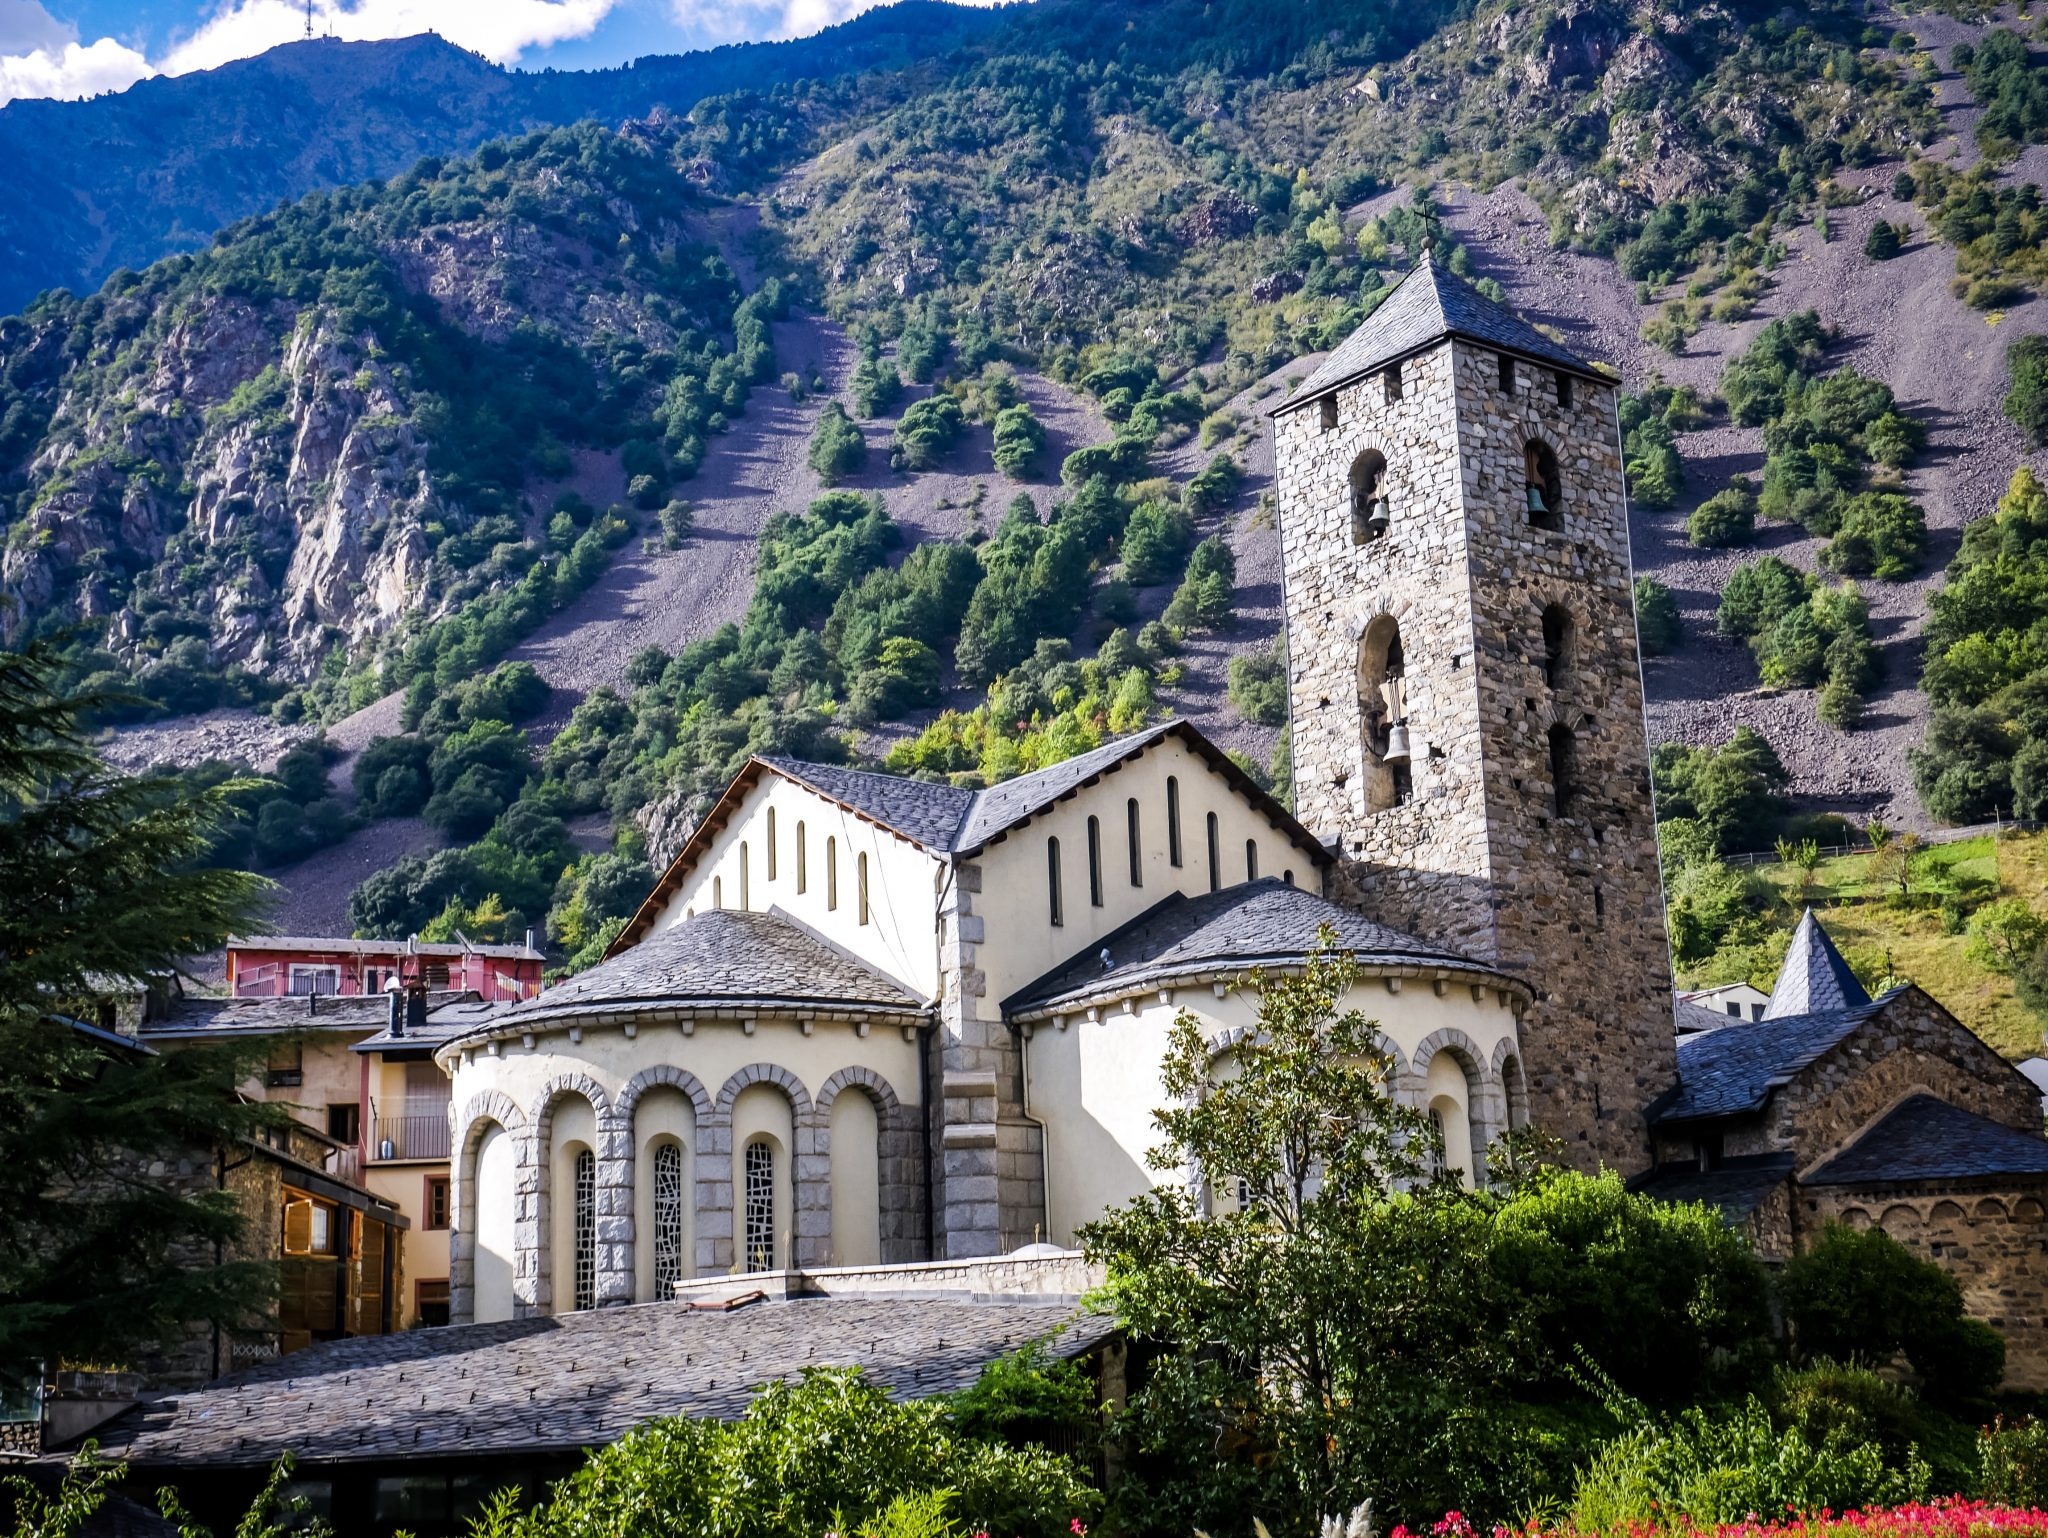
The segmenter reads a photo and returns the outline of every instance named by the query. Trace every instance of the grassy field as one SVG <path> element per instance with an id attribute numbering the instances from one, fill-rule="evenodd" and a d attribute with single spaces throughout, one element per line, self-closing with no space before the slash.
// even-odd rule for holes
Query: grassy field
<path id="1" fill-rule="evenodd" d="M 1886 901 L 1896 887 L 1871 880 L 1871 855 L 1853 854 L 1821 862 L 1808 884 L 1799 868 L 1787 865 L 1764 867 L 1757 872 L 1782 894 L 1784 932 L 1810 904 L 1859 974 L 1871 985 L 1885 974 L 1912 981 L 1931 994 L 1998 1050 L 2017 1060 L 2042 1052 L 2045 1019 L 2018 998 L 2012 979 L 1970 958 L 1968 933 L 1950 934 L 1938 908 L 1908 909 Z M 2024 834 L 1997 839 L 1989 836 L 1926 848 L 1913 858 L 1909 887 L 1912 894 L 1970 894 L 1981 900 L 2023 895 L 2039 910 L 2048 911 L 2048 835 Z"/>

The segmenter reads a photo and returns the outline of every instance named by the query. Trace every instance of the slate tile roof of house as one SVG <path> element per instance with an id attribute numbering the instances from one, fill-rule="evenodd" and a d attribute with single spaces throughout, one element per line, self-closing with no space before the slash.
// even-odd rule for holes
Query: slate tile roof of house
<path id="1" fill-rule="evenodd" d="M 1323 924 L 1336 931 L 1338 944 L 1366 965 L 1436 966 L 1505 977 L 1484 964 L 1372 922 L 1353 911 L 1274 877 L 1265 878 L 1193 897 L 1174 893 L 1003 1001 L 1004 1013 L 1014 1016 L 1048 1013 L 1182 977 L 1301 963 Z"/>
<path id="2" fill-rule="evenodd" d="M 724 1313 L 668 1302 L 346 1340 L 313 1347 L 198 1390 L 137 1407 L 99 1432 L 103 1454 L 144 1467 L 267 1465 L 288 1451 L 303 1465 L 583 1448 L 611 1443 L 647 1420 L 668 1416 L 732 1418 L 743 1412 L 757 1386 L 815 1367 L 857 1365 L 898 1399 L 940 1394 L 967 1387 L 987 1363 L 1040 1340 L 1059 1356 L 1080 1356 L 1113 1334 L 1113 1321 L 1059 1301 L 905 1300 L 880 1296 L 764 1301 Z"/>
<path id="3" fill-rule="evenodd" d="M 174 1001 L 166 1015 L 140 1025 L 140 1036 L 174 1038 L 217 1035 L 274 1035 L 315 1030 L 379 1030 L 388 1023 L 390 1002 L 386 993 L 363 995 L 325 995 L 230 998 L 189 997 Z M 477 997 L 472 991 L 450 990 L 429 994 L 429 1011 Z"/>
<path id="4" fill-rule="evenodd" d="M 949 851 L 976 798 L 975 790 L 891 774 L 860 770 L 776 756 L 763 756 L 761 762 L 832 800 L 854 808 L 929 850 Z"/>
<path id="5" fill-rule="evenodd" d="M 2048 1177 L 2048 1141 L 2036 1132 L 2017 1130 L 1923 1093 L 1900 1103 L 1846 1149 L 1802 1180 L 1807 1185 L 1874 1185 L 1921 1181 L 1959 1181 L 1979 1178 Z"/>
<path id="6" fill-rule="evenodd" d="M 1587 378 L 1600 378 L 1588 364 L 1462 279 L 1437 265 L 1425 252 L 1424 258 L 1395 288 L 1364 323 L 1340 344 L 1278 411 L 1294 410 L 1323 394 L 1425 348 L 1447 336 L 1455 336 L 1542 361 Z"/>
<path id="7" fill-rule="evenodd" d="M 1871 999 L 1809 907 L 1797 926 L 1762 1018 L 1766 1020 L 1831 1012 L 1868 1004 Z"/>
<path id="8" fill-rule="evenodd" d="M 1711 1171 L 1672 1166 L 1661 1167 L 1636 1187 L 1642 1193 L 1670 1203 L 1701 1202 L 1715 1207 L 1732 1222 L 1746 1219 L 1792 1172 L 1795 1158 L 1790 1152 L 1730 1160 Z"/>
<path id="9" fill-rule="evenodd" d="M 1677 1044 L 1679 1085 L 1651 1110 L 1652 1120 L 1661 1124 L 1760 1111 L 1771 1091 L 1786 1082 L 1883 1008 L 1897 991 L 1854 1008 L 1796 1017 L 1740 1022 L 1732 1019 L 1717 1029 L 1679 1037 Z"/>
<path id="10" fill-rule="evenodd" d="M 842 1009 L 920 1017 L 927 1004 L 893 980 L 863 965 L 778 910 L 760 912 L 711 909 L 678 922 L 589 969 L 478 1020 L 471 1033 L 509 1030 L 568 1017 L 682 1006 Z"/>

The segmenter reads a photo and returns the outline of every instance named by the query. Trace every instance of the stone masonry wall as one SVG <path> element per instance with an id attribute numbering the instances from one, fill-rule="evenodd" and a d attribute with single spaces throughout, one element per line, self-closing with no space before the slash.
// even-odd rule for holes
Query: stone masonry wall
<path id="1" fill-rule="evenodd" d="M 1638 1170 L 1649 1162 L 1644 1110 L 1676 1078 L 1669 958 L 1654 833 L 1621 464 L 1610 390 L 1576 379 L 1570 407 L 1558 404 L 1555 373 L 1517 362 L 1513 393 L 1502 393 L 1494 352 L 1450 340 L 1404 363 L 1401 398 L 1390 402 L 1379 374 L 1339 391 L 1334 428 L 1311 403 L 1275 419 L 1297 811 L 1319 836 L 1339 839 L 1346 862 L 1330 891 L 1373 917 L 1527 976 L 1537 1000 L 1520 1026 L 1533 1120 L 1565 1138 L 1574 1163 Z M 1365 794 L 1374 760 L 1366 743 L 1361 654 L 1382 615 L 1400 624 L 1411 735 L 1413 800 L 1377 810 Z M 1392 517 L 1386 537 L 1355 545 L 1350 516 L 1350 469 L 1367 448 L 1386 456 Z M 1535 436 L 1555 449 L 1563 486 L 1561 531 L 1528 524 L 1522 449 Z M 1549 728 L 1569 726 L 1577 744 L 1576 798 L 1560 817 L 1551 780 Z M 1552 603 L 1566 608 L 1572 625 L 1555 686 L 1546 678 L 1543 609 Z"/>
<path id="2" fill-rule="evenodd" d="M 1800 1193 L 1797 1210 L 1802 1243 L 1811 1243 L 1830 1220 L 1860 1228 L 1878 1226 L 1920 1256 L 1934 1260 L 1959 1280 L 1968 1312 L 1999 1330 L 2007 1343 L 2006 1389 L 2030 1391 L 2048 1389 L 2048 1196 L 2048 1180 L 1947 1189 L 1921 1185 L 1903 1188 L 1807 1188 Z"/>

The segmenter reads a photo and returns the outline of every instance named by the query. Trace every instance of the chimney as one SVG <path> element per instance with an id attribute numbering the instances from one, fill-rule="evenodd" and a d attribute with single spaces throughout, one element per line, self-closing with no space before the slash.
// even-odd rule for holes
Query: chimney
<path id="1" fill-rule="evenodd" d="M 529 927 L 525 932 L 525 948 L 530 952 L 537 952 L 536 931 Z"/>
<path id="2" fill-rule="evenodd" d="M 393 1038 L 401 1037 L 405 1034 L 406 1012 L 405 996 L 395 982 L 388 990 L 388 1032 Z"/>
<path id="3" fill-rule="evenodd" d="M 405 999 L 405 1026 L 414 1031 L 424 1031 L 427 1022 L 428 990 L 423 982 L 415 982 L 407 988 Z"/>

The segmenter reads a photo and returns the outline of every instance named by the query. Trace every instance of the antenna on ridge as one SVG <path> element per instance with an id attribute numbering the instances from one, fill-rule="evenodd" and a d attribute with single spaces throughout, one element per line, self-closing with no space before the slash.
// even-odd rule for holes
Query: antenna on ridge
<path id="1" fill-rule="evenodd" d="M 305 9 L 305 23 L 304 36 L 305 40 L 312 40 L 314 36 L 313 23 L 313 0 L 306 0 Z"/>

